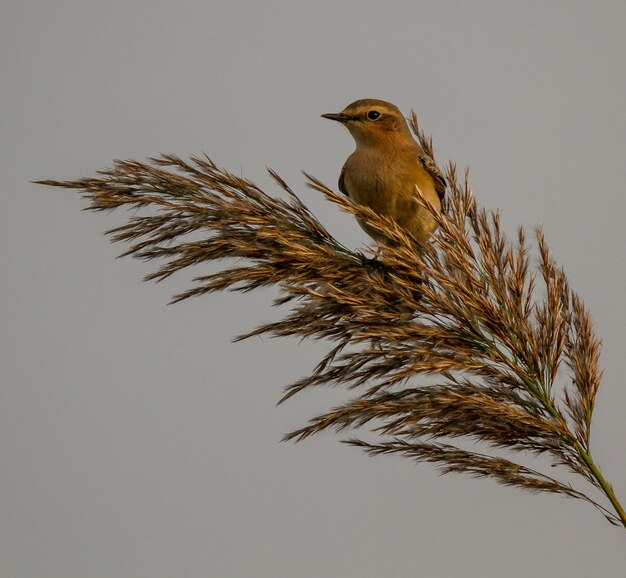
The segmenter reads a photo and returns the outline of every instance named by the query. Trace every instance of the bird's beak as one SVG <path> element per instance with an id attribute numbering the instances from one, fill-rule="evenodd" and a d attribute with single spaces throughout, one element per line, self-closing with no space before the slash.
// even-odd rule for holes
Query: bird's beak
<path id="1" fill-rule="evenodd" d="M 347 123 L 352 118 L 348 115 L 340 113 L 328 113 L 326 114 L 322 114 L 321 117 L 342 123 Z"/>

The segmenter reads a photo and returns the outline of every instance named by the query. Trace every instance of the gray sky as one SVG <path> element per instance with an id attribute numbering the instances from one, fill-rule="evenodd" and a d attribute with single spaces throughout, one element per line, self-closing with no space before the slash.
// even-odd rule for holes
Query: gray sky
<path id="1" fill-rule="evenodd" d="M 2 322 L 0 430 L 0 575 L 7 578 L 38 577 L 338 577 L 617 577 L 626 574 L 625 533 L 612 527 L 589 506 L 553 496 L 537 496 L 464 477 L 439 477 L 432 467 L 394 458 L 369 458 L 326 434 L 298 445 L 278 443 L 281 435 L 347 395 L 338 391 L 305 394 L 276 409 L 282 387 L 310 371 L 325 349 L 323 344 L 258 339 L 231 345 L 230 338 L 279 314 L 268 306 L 274 294 L 216 295 L 166 307 L 169 297 L 189 284 L 183 276 L 157 286 L 140 282 L 151 266 L 138 261 L 113 259 L 123 248 L 109 244 L 101 232 L 124 221 L 126 214 L 97 215 L 80 212 L 86 204 L 75 194 L 28 184 L 35 178 L 82 178 L 110 165 L 113 158 L 143 158 L 166 151 L 183 155 L 206 152 L 222 165 L 271 188 L 263 167 L 272 166 L 299 192 L 328 227 L 350 246 L 361 247 L 368 239 L 354 222 L 303 186 L 302 168 L 333 185 L 353 144 L 346 131 L 318 117 L 363 97 L 383 98 L 407 112 L 414 108 L 426 129 L 433 132 L 439 160 L 471 166 L 472 185 L 481 204 L 502 210 L 506 230 L 542 223 L 551 248 L 591 310 L 604 345 L 602 362 L 605 372 L 595 411 L 593 449 L 605 474 L 626 501 L 625 288 L 626 141 L 625 2 L 513 2 L 340 2 L 131 1 L 4 0 L 0 6 L 0 121 Z"/>

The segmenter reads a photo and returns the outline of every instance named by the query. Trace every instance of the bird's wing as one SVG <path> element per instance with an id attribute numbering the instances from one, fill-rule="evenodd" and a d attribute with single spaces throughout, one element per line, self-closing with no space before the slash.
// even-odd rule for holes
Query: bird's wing
<path id="1" fill-rule="evenodd" d="M 443 201 L 448 183 L 431 157 L 425 154 L 420 155 L 420 161 L 426 170 L 433 178 L 435 186 L 435 189 L 440 200 Z M 341 188 L 341 177 L 340 179 L 340 190 Z"/>
<path id="2" fill-rule="evenodd" d="M 341 192 L 348 197 L 350 196 L 347 190 L 345 183 L 345 173 L 346 171 L 345 166 L 345 164 L 341 171 L 338 182 L 338 187 L 340 191 Z"/>

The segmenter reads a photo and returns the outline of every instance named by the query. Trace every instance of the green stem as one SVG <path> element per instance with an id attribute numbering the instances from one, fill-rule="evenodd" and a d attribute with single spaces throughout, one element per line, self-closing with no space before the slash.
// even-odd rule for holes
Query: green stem
<path id="1" fill-rule="evenodd" d="M 591 457 L 590 453 L 572 436 L 572 442 L 577 452 L 582 460 L 588 468 L 591 474 L 595 479 L 613 507 L 623 526 L 626 528 L 626 512 L 617 498 L 611 486 L 603 476 Z M 537 397 L 537 398 L 552 417 L 563 424 L 568 430 L 565 419 L 563 417 L 554 406 L 548 396 L 544 394 L 541 388 L 539 388 L 533 383 L 528 380 L 519 372 L 518 376 L 523 381 L 528 391 Z M 492 344 L 504 363 L 508 362 L 506 356 L 493 344 Z"/>
<path id="2" fill-rule="evenodd" d="M 579 442 L 574 439 L 573 444 L 580 457 L 588 468 L 590 472 L 595 479 L 613 507 L 623 526 L 626 528 L 626 512 L 617 498 L 611 486 L 604 477 L 594 462 L 590 454 Z M 544 405 L 556 419 L 559 419 L 565 425 L 563 418 L 548 400 L 542 400 Z"/>
<path id="3" fill-rule="evenodd" d="M 595 464 L 590 454 L 577 442 L 575 442 L 575 446 L 581 458 L 587 466 L 592 474 L 611 503 L 624 527 L 626 528 L 626 512 L 618 500 L 610 484 L 605 479 Z"/>

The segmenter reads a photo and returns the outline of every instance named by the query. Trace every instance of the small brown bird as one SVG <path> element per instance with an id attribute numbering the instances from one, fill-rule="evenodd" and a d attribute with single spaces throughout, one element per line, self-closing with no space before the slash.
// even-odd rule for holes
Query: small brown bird
<path id="1" fill-rule="evenodd" d="M 340 122 L 346 126 L 356 142 L 356 149 L 348 158 L 344 165 L 339 178 L 339 189 L 357 204 L 364 205 L 378 213 L 392 218 L 414 236 L 418 242 L 425 242 L 437 226 L 433 215 L 419 203 L 416 186 L 434 207 L 440 210 L 446 187 L 446 182 L 433 161 L 414 139 L 404 117 L 395 105 L 381 100 L 363 99 L 351 103 L 340 113 L 323 114 L 322 117 Z M 385 238 L 360 219 L 359 225 L 375 240 L 384 242 Z"/>

